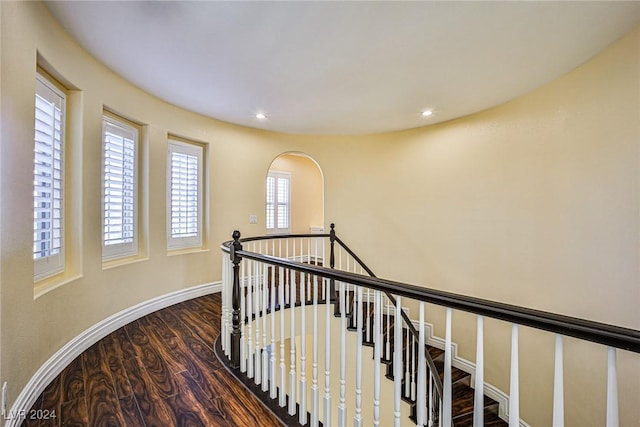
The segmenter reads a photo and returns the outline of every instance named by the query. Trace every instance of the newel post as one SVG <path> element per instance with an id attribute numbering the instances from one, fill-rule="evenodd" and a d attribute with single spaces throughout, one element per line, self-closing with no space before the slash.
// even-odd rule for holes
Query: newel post
<path id="1" fill-rule="evenodd" d="M 335 268 L 335 241 L 336 239 L 335 224 L 331 222 L 330 227 L 330 268 L 333 269 Z M 330 295 L 330 302 L 334 304 L 334 315 L 340 315 L 340 308 L 337 302 L 335 287 L 335 280 L 331 278 L 330 283 L 330 287 L 329 291 Z"/>
<path id="2" fill-rule="evenodd" d="M 242 257 L 236 253 L 242 250 L 242 245 L 239 240 L 242 234 L 237 230 L 235 230 L 232 235 L 234 241 L 233 242 L 230 248 L 230 257 L 233 264 L 233 281 L 232 304 L 232 320 L 231 343 L 231 367 L 238 370 L 240 366 L 240 339 L 241 337 L 240 326 L 241 321 L 240 316 L 240 264 Z"/>

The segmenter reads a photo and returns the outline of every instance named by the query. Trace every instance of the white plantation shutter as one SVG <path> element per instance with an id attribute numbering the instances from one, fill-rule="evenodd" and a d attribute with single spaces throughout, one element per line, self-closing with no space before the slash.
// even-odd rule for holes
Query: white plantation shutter
<path id="1" fill-rule="evenodd" d="M 270 171 L 267 178 L 266 185 L 266 227 L 268 232 L 273 233 L 286 233 L 290 231 L 290 173 L 284 172 Z"/>
<path id="2" fill-rule="evenodd" d="M 138 131 L 135 127 L 110 117 L 104 115 L 103 120 L 103 259 L 109 259 L 137 254 L 137 177 Z"/>
<path id="3" fill-rule="evenodd" d="M 275 229 L 275 184 L 276 178 L 273 176 L 268 176 L 266 184 L 266 229 Z"/>
<path id="4" fill-rule="evenodd" d="M 34 278 L 38 280 L 63 271 L 64 267 L 64 133 L 65 97 L 63 93 L 38 73 L 36 84 L 35 109 L 34 175 L 34 241 L 33 246 L 34 268 Z"/>
<path id="5" fill-rule="evenodd" d="M 169 249 L 175 249 L 202 246 L 202 214 L 203 149 L 198 145 L 169 140 L 168 163 L 168 245 Z"/>

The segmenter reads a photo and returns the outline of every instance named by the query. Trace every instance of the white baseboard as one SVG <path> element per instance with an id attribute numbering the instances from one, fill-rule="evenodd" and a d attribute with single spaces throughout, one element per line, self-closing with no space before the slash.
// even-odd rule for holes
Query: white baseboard
<path id="1" fill-rule="evenodd" d="M 499 406 L 498 415 L 503 420 L 508 422 L 509 414 L 509 396 L 502 390 L 492 385 L 485 382 L 484 387 L 484 394 L 498 402 Z M 475 370 L 475 365 L 476 364 L 458 355 L 457 352 L 458 344 L 452 341 L 452 356 L 451 365 L 470 374 L 471 374 L 471 388 L 474 384 Z M 434 326 L 435 325 L 425 322 L 425 340 L 426 344 L 443 350 L 445 349 L 445 340 L 433 334 Z M 530 427 L 525 421 L 520 420 L 520 427 Z M 411 320 L 415 328 L 419 329 L 419 321 Z"/>
<path id="2" fill-rule="evenodd" d="M 71 340 L 61 348 L 42 365 L 25 386 L 14 403 L 9 413 L 15 415 L 6 420 L 5 427 L 18 427 L 23 419 L 17 414 L 22 414 L 29 410 L 50 382 L 62 372 L 65 367 L 92 345 L 116 330 L 135 320 L 166 307 L 195 298 L 221 291 L 221 282 L 214 282 L 176 291 L 148 300 L 123 310 L 111 316 L 92 326 Z"/>

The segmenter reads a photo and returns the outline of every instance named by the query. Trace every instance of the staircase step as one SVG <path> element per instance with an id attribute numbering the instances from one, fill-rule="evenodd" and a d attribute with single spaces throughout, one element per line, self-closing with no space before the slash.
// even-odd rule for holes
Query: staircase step
<path id="1" fill-rule="evenodd" d="M 451 380 L 452 384 L 456 384 L 457 382 L 465 379 L 470 378 L 470 374 L 456 367 L 452 366 L 451 369 Z M 433 361 L 438 371 L 439 376 L 442 381 L 444 381 L 444 362 L 439 360 L 437 361 Z"/>
<path id="2" fill-rule="evenodd" d="M 497 413 L 497 403 L 495 407 L 485 408 L 483 422 L 483 426 L 488 427 L 505 427 L 509 424 L 500 418 Z M 473 427 L 473 413 L 471 413 L 453 420 L 453 427 Z"/>
<path id="3" fill-rule="evenodd" d="M 473 414 L 474 400 L 474 389 L 464 382 L 460 382 L 452 386 L 452 418 L 454 419 L 465 416 L 469 414 Z M 498 405 L 497 402 L 485 395 L 483 405 L 486 408 L 490 408 Z"/>
<path id="4" fill-rule="evenodd" d="M 445 351 L 441 349 L 431 346 L 427 346 L 428 351 L 434 361 L 438 360 L 444 357 L 444 355 Z"/>

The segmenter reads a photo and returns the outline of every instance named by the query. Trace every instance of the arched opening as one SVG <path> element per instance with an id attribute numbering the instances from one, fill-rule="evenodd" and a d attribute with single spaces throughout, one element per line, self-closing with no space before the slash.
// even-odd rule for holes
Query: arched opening
<path id="1" fill-rule="evenodd" d="M 266 180 L 265 220 L 266 233 L 271 234 L 322 232 L 324 227 L 324 180 L 322 171 L 317 161 L 305 153 L 293 152 L 279 154 L 272 162 L 268 170 Z"/>

